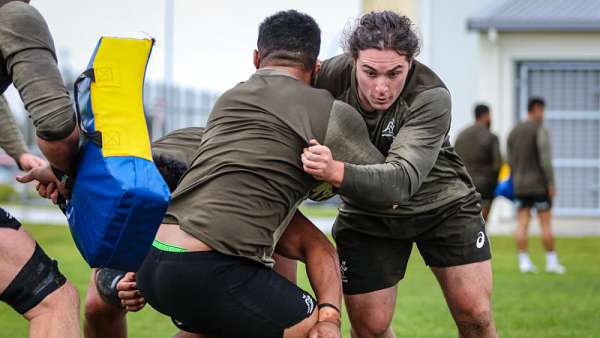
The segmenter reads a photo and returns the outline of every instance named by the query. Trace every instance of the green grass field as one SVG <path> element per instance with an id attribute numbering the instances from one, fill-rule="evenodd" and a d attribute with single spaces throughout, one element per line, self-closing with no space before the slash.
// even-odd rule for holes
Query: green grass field
<path id="1" fill-rule="evenodd" d="M 517 272 L 515 252 L 511 237 L 494 237 L 492 241 L 494 260 L 494 290 L 493 301 L 496 321 L 501 337 L 600 337 L 600 258 L 597 250 L 600 246 L 600 238 L 559 238 L 557 243 L 563 264 L 568 268 L 568 274 L 560 276 L 541 273 L 534 275 L 522 275 Z M 455 329 L 435 279 L 423 262 L 415 247 L 405 280 L 399 284 L 398 301 L 393 325 L 398 337 L 457 337 Z M 27 225 L 27 229 L 42 245 L 49 254 L 59 260 L 61 269 L 78 288 L 83 300 L 91 271 L 77 253 L 66 227 Z M 148 307 L 142 311 L 129 315 L 129 337 L 136 338 L 170 337 L 176 331 L 169 320 Z M 0 302 L 0 338 L 26 337 L 27 323 L 4 304 Z M 532 258 L 539 267 L 543 267 L 543 252 L 536 237 L 531 243 Z M 343 337 L 349 337 L 348 319 L 344 316 Z M 302 271 L 299 282 L 304 289 L 310 287 Z"/>

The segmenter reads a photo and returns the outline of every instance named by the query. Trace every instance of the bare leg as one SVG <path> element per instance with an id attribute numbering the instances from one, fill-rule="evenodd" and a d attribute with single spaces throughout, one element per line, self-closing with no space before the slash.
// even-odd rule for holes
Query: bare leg
<path id="1" fill-rule="evenodd" d="M 347 309 L 352 328 L 352 338 L 394 338 L 396 337 L 390 325 L 395 309 L 397 290 L 395 286 L 389 288 L 363 294 L 349 295 L 344 296 Z"/>
<path id="2" fill-rule="evenodd" d="M 488 338 L 497 337 L 495 323 L 492 314 L 491 303 L 492 279 L 491 260 L 446 268 L 431 268 L 437 279 L 444 293 L 448 306 L 458 328 L 460 337 L 465 338 L 475 337 L 484 338 Z"/>
<path id="3" fill-rule="evenodd" d="M 528 228 L 530 221 L 531 217 L 530 212 L 530 208 L 522 208 L 517 210 L 517 227 L 515 235 L 516 244 L 517 248 L 520 252 L 526 252 L 528 249 Z"/>
<path id="4" fill-rule="evenodd" d="M 490 208 L 488 207 L 482 207 L 481 212 L 485 222 L 487 223 L 488 215 L 489 217 Z"/>
<path id="5" fill-rule="evenodd" d="M 543 211 L 538 211 L 538 217 L 541 227 L 542 243 L 546 251 L 555 251 L 555 244 L 554 237 L 551 230 L 551 209 Z"/>
<path id="6" fill-rule="evenodd" d="M 77 338 L 81 337 L 80 333 L 79 312 L 79 295 L 76 289 L 68 282 L 61 287 L 49 295 L 39 304 L 23 315 L 30 322 L 30 338 Z"/>
<path id="7" fill-rule="evenodd" d="M 29 321 L 30 329 L 29 337 L 34 338 L 42 337 L 49 338 L 63 338 L 80 337 L 79 310 L 79 297 L 75 288 L 68 282 L 50 294 L 40 303 L 23 315 Z M 0 293 L 2 293 L 32 256 L 35 248 L 35 242 L 22 227 L 18 230 L 0 228 Z"/>
<path id="8" fill-rule="evenodd" d="M 96 277 L 97 269 L 93 269 L 91 275 L 90 281 L 88 286 L 84 312 L 85 316 L 84 329 L 84 334 L 85 338 L 100 338 L 104 337 L 127 338 L 127 332 L 126 313 L 125 309 L 105 303 L 97 292 L 96 283 Z"/>

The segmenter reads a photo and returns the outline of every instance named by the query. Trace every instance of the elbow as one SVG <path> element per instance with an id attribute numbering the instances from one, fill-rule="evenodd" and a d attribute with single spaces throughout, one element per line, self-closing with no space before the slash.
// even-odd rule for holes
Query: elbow
<path id="1" fill-rule="evenodd" d="M 71 142 L 69 138 L 73 133 L 73 132 L 76 127 L 76 123 L 75 116 L 72 110 L 69 106 L 67 109 L 62 109 L 39 118 L 34 118 L 33 122 L 36 127 L 36 134 L 39 138 L 48 142 Z"/>
<path id="2" fill-rule="evenodd" d="M 319 260 L 325 257 L 329 257 L 333 258 L 337 263 L 339 260 L 336 248 L 333 245 L 325 236 L 321 236 L 324 238 L 314 241 L 310 241 L 311 244 L 307 245 L 302 248 L 302 257 L 300 260 L 307 264 L 314 259 Z"/>

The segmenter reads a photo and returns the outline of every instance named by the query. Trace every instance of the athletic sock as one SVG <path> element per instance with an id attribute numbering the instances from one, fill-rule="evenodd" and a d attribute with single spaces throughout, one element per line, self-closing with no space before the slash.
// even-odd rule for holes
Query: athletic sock
<path id="1" fill-rule="evenodd" d="M 553 251 L 547 251 L 546 254 L 546 262 L 547 266 L 555 266 L 559 264 L 558 261 L 556 251 L 552 250 Z"/>
<path id="2" fill-rule="evenodd" d="M 532 263 L 529 256 L 527 251 L 519 251 L 518 256 L 520 265 L 521 264 L 525 264 L 532 265 Z"/>

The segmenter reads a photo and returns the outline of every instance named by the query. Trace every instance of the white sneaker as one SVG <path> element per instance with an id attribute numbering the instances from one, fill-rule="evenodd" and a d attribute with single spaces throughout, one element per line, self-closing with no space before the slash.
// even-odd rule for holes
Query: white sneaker
<path id="1" fill-rule="evenodd" d="M 563 274 L 566 272 L 566 268 L 558 263 L 550 265 L 548 265 L 546 267 L 546 272 L 548 273 Z"/>
<path id="2" fill-rule="evenodd" d="M 521 261 L 520 263 L 519 261 L 519 269 L 521 273 L 537 273 L 538 270 L 537 267 L 530 262 L 525 261 Z"/>

